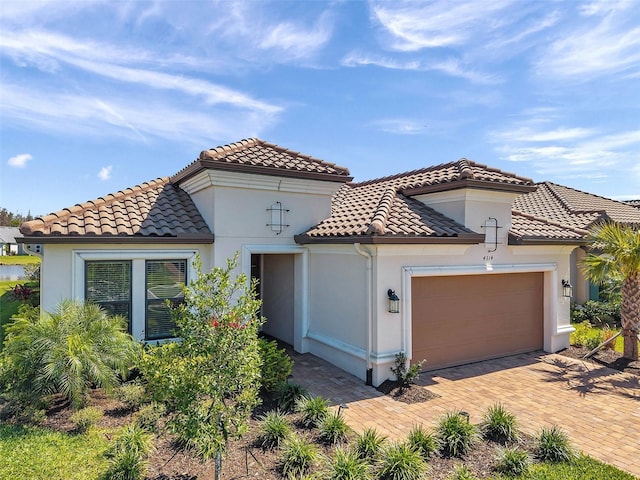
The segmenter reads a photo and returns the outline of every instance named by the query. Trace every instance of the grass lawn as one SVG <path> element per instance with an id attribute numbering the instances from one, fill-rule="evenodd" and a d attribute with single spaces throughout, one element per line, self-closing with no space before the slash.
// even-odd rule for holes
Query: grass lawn
<path id="1" fill-rule="evenodd" d="M 582 455 L 572 463 L 549 464 L 549 463 L 533 465 L 528 475 L 513 477 L 497 477 L 500 478 L 513 478 L 525 480 L 587 480 L 634 480 L 637 478 L 632 475 L 587 456 Z"/>
<path id="2" fill-rule="evenodd" d="M 573 332 L 570 337 L 570 341 L 572 345 L 579 343 L 578 338 L 584 339 L 589 336 L 599 336 L 603 330 L 601 327 L 591 326 L 588 327 L 578 323 L 571 324 L 576 328 L 576 332 Z M 624 348 L 624 340 L 622 336 L 618 336 L 615 341 L 615 351 L 622 353 Z M 615 334 L 620 330 L 614 330 Z M 640 340 L 639 343 L 640 346 Z"/>
<path id="3" fill-rule="evenodd" d="M 67 480 L 98 479 L 107 468 L 107 461 L 103 454 L 109 445 L 104 431 L 90 430 L 87 434 L 78 435 L 61 433 L 42 428 L 17 426 L 0 423 L 0 479 Z"/>
<path id="4" fill-rule="evenodd" d="M 28 282 L 17 280 L 11 281 L 0 281 L 0 349 L 2 348 L 4 337 L 4 326 L 10 321 L 11 317 L 18 312 L 18 308 L 23 302 L 14 299 L 11 293 L 11 289 L 17 284 L 25 284 L 31 288 L 38 288 L 38 282 Z"/>
<path id="5" fill-rule="evenodd" d="M 28 255 L 14 255 L 10 256 L 0 256 L 0 264 L 9 265 L 25 265 L 40 264 L 40 258 L 36 256 Z"/>

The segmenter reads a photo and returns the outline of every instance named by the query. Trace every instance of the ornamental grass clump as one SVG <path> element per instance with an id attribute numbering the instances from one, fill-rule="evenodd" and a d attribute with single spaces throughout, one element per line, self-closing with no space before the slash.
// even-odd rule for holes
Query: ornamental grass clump
<path id="1" fill-rule="evenodd" d="M 438 451 L 439 447 L 438 441 L 433 434 L 425 431 L 421 425 L 416 425 L 410 431 L 407 438 L 407 443 L 421 454 L 425 460 L 428 460 L 432 455 Z"/>
<path id="2" fill-rule="evenodd" d="M 314 428 L 318 427 L 327 415 L 329 411 L 328 409 L 329 401 L 319 396 L 312 397 L 310 396 L 303 396 L 296 404 L 296 411 L 301 413 L 302 417 L 301 421 L 304 426 L 308 428 Z"/>
<path id="3" fill-rule="evenodd" d="M 275 397 L 278 407 L 281 411 L 289 413 L 294 411 L 297 403 L 304 397 L 309 395 L 308 394 L 307 390 L 302 386 L 294 382 L 291 383 L 287 382 L 281 382 L 275 389 Z"/>
<path id="4" fill-rule="evenodd" d="M 452 473 L 447 477 L 447 480 L 475 480 L 477 478 L 467 466 L 459 464 L 457 464 L 454 468 Z"/>
<path id="5" fill-rule="evenodd" d="M 477 430 L 475 426 L 469 422 L 468 416 L 462 414 L 462 412 L 448 412 L 439 421 L 436 434 L 436 438 L 439 444 L 441 453 L 445 456 L 452 457 L 460 457 L 466 454 L 475 443 L 477 435 Z"/>
<path id="6" fill-rule="evenodd" d="M 381 456 L 376 473 L 376 478 L 383 480 L 418 480 L 423 478 L 427 471 L 428 467 L 421 454 L 406 443 L 396 443 L 386 448 Z"/>
<path id="7" fill-rule="evenodd" d="M 273 410 L 266 413 L 261 419 L 261 433 L 259 438 L 259 442 L 262 448 L 267 449 L 271 449 L 280 447 L 291 433 L 292 430 L 285 414 L 277 410 Z"/>
<path id="8" fill-rule="evenodd" d="M 515 448 L 505 448 L 498 451 L 497 462 L 495 468 L 497 471 L 505 475 L 512 476 L 518 476 L 526 474 L 530 465 L 530 458 L 528 452 Z"/>
<path id="9" fill-rule="evenodd" d="M 553 426 L 550 428 L 542 428 L 536 439 L 536 455 L 539 460 L 549 462 L 567 462 L 572 460 L 575 456 L 568 436 L 559 426 Z"/>
<path id="10" fill-rule="evenodd" d="M 326 477 L 327 480 L 370 480 L 372 477 L 369 464 L 359 456 L 355 450 L 338 447 L 333 451 L 333 456 L 329 459 Z"/>
<path id="11" fill-rule="evenodd" d="M 77 433 L 83 433 L 87 431 L 97 423 L 101 419 L 103 415 L 102 411 L 95 407 L 86 407 L 74 412 L 69 419 L 75 424 Z"/>
<path id="12" fill-rule="evenodd" d="M 292 477 L 299 477 L 307 474 L 312 467 L 316 464 L 319 458 L 319 453 L 317 447 L 311 442 L 294 434 L 288 438 L 284 444 L 280 462 L 282 472 L 285 476 Z"/>
<path id="13" fill-rule="evenodd" d="M 148 456 L 153 450 L 153 440 L 152 435 L 137 425 L 131 424 L 122 428 L 119 435 L 116 438 L 107 455 L 109 458 L 109 466 L 105 477 L 111 480 L 136 480 L 143 479 L 147 472 L 149 464 L 147 460 Z"/>
<path id="14" fill-rule="evenodd" d="M 356 436 L 354 448 L 360 458 L 369 462 L 372 462 L 378 459 L 382 451 L 387 440 L 386 436 L 379 434 L 375 428 L 368 428 Z"/>
<path id="15" fill-rule="evenodd" d="M 335 444 L 346 440 L 350 431 L 351 431 L 341 414 L 337 413 L 328 413 L 319 425 L 320 439 L 327 444 Z"/>
<path id="16" fill-rule="evenodd" d="M 498 442 L 504 445 L 516 441 L 519 436 L 516 417 L 507 411 L 502 404 L 498 403 L 488 408 L 483 415 L 483 421 L 480 428 L 484 438 Z"/>

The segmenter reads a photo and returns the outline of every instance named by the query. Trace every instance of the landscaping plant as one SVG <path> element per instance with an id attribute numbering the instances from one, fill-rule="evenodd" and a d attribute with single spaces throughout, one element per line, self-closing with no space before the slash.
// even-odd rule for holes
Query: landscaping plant
<path id="1" fill-rule="evenodd" d="M 284 445 L 281 457 L 281 468 L 284 475 L 291 477 L 298 477 L 307 474 L 310 469 L 316 464 L 319 458 L 319 453 L 317 447 L 311 442 L 294 434 L 288 438 Z"/>
<path id="2" fill-rule="evenodd" d="M 261 419 L 261 433 L 259 439 L 261 447 L 265 449 L 270 449 L 278 447 L 284 442 L 291 433 L 292 430 L 286 415 L 277 410 L 273 410 L 266 413 Z"/>
<path id="3" fill-rule="evenodd" d="M 441 453 L 446 456 L 456 457 L 465 455 L 471 448 L 475 442 L 477 434 L 476 427 L 470 423 L 468 417 L 459 412 L 447 412 L 439 421 L 436 435 L 440 448 Z"/>
<path id="4" fill-rule="evenodd" d="M 94 407 L 85 407 L 75 412 L 71 415 L 70 419 L 76 426 L 76 431 L 79 433 L 84 433 L 93 426 L 102 418 L 103 414 L 100 410 Z"/>
<path id="5" fill-rule="evenodd" d="M 421 454 L 406 443 L 396 443 L 387 447 L 384 451 L 378 464 L 376 474 L 378 479 L 383 480 L 418 480 L 423 478 L 427 471 L 428 467 Z"/>
<path id="6" fill-rule="evenodd" d="M 490 407 L 484 412 L 483 421 L 480 428 L 484 437 L 491 440 L 504 444 L 510 443 L 516 441 L 519 436 L 516 417 L 507 411 L 502 404 L 496 403 Z"/>
<path id="7" fill-rule="evenodd" d="M 275 398 L 279 409 L 284 412 L 293 412 L 297 404 L 300 400 L 308 395 L 307 390 L 302 386 L 294 382 L 291 383 L 287 382 L 282 382 L 275 388 Z"/>
<path id="8" fill-rule="evenodd" d="M 141 407 L 134 415 L 134 421 L 138 426 L 150 432 L 157 432 L 159 420 L 166 414 L 166 408 L 164 404 L 155 401 Z"/>
<path id="9" fill-rule="evenodd" d="M 574 455 L 568 435 L 558 426 L 553 426 L 550 428 L 542 428 L 537 438 L 536 455 L 541 461 L 556 462 L 564 462 L 571 461 L 574 457 Z"/>
<path id="10" fill-rule="evenodd" d="M 458 464 L 454 468 L 452 474 L 447 477 L 447 480 L 476 480 L 475 476 L 467 466 Z"/>
<path id="11" fill-rule="evenodd" d="M 387 440 L 386 436 L 379 434 L 375 428 L 367 428 L 362 433 L 357 435 L 354 448 L 360 458 L 369 462 L 372 462 L 379 458 L 381 452 Z"/>
<path id="12" fill-rule="evenodd" d="M 346 440 L 351 430 L 340 413 L 336 412 L 327 414 L 319 425 L 320 439 L 326 443 L 332 445 Z"/>
<path id="13" fill-rule="evenodd" d="M 144 478 L 148 468 L 148 463 L 147 458 L 153 449 L 153 443 L 152 436 L 139 426 L 133 424 L 123 427 L 112 445 L 110 450 L 107 455 L 109 458 L 109 467 L 105 476 L 110 480 L 139 480 Z"/>
<path id="14" fill-rule="evenodd" d="M 349 449 L 345 449 L 341 447 L 336 447 L 331 458 L 329 460 L 328 467 L 328 471 L 325 477 L 328 480 L 370 480 L 372 477 L 369 464 L 359 456 L 356 451 Z"/>
<path id="15" fill-rule="evenodd" d="M 328 409 L 329 401 L 319 396 L 304 396 L 299 399 L 296 405 L 296 411 L 302 414 L 302 423 L 306 428 L 317 428 L 327 415 L 329 411 Z"/>
<path id="16" fill-rule="evenodd" d="M 421 454 L 426 461 L 435 453 L 439 450 L 439 445 L 437 440 L 434 435 L 425 431 L 421 425 L 415 425 L 410 431 L 407 438 L 407 442 L 410 446 Z"/>
<path id="17" fill-rule="evenodd" d="M 149 348 L 143 356 L 140 367 L 153 398 L 166 404 L 168 412 L 168 425 L 184 445 L 191 448 L 200 459 L 216 458 L 216 477 L 221 470 L 221 457 L 230 438 L 237 438 L 248 430 L 248 417 L 259 402 L 258 394 L 260 386 L 260 356 L 258 333 L 262 320 L 256 316 L 260 303 L 255 296 L 255 284 L 250 286 L 245 275 L 232 276 L 237 264 L 237 255 L 227 261 L 226 269 L 217 267 L 208 273 L 202 273 L 200 259 L 193 261 L 197 276 L 184 290 L 184 303 L 172 310 L 180 341 Z"/>
<path id="18" fill-rule="evenodd" d="M 391 369 L 401 387 L 405 388 L 417 381 L 423 364 L 424 364 L 425 360 L 423 360 L 407 367 L 408 359 L 404 352 L 399 352 L 395 357 L 394 364 Z"/>
<path id="19" fill-rule="evenodd" d="M 510 476 L 517 476 L 526 474 L 530 465 L 530 461 L 529 454 L 525 451 L 515 448 L 505 448 L 498 451 L 496 470 L 501 473 Z"/>
<path id="20" fill-rule="evenodd" d="M 640 232 L 628 225 L 623 225 L 612 222 L 606 222 L 596 225 L 590 232 L 589 241 L 592 251 L 584 258 L 582 266 L 585 272 L 592 281 L 603 283 L 610 279 L 622 280 L 622 288 L 621 319 L 624 348 L 623 357 L 632 361 L 639 360 L 638 334 L 640 330 Z"/>
<path id="21" fill-rule="evenodd" d="M 12 399 L 21 403 L 37 405 L 45 395 L 61 393 L 71 401 L 73 407 L 78 409 L 84 406 L 89 388 L 93 385 L 110 390 L 120 383 L 120 375 L 124 376 L 136 357 L 137 345 L 127 333 L 124 320 L 119 317 L 112 317 L 93 304 L 64 300 L 53 313 L 35 317 L 30 314 L 25 318 L 18 318 L 8 327 L 4 347 L 0 355 L 0 386 Z"/>
<path id="22" fill-rule="evenodd" d="M 292 371 L 293 366 L 293 362 L 289 356 L 283 348 L 278 348 L 277 342 L 273 340 L 270 341 L 260 337 L 259 342 L 260 354 L 262 362 L 261 371 L 261 382 L 262 388 L 268 392 L 274 392 L 278 385 L 286 381 Z"/>
<path id="23" fill-rule="evenodd" d="M 128 383 L 125 383 L 115 389 L 115 398 L 125 404 L 128 409 L 137 410 L 146 402 L 146 391 L 143 385 L 136 382 L 132 382 Z"/>

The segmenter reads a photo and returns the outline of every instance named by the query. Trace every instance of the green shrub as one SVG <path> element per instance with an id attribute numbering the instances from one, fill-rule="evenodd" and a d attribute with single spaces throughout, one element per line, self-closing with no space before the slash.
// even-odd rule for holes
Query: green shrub
<path id="1" fill-rule="evenodd" d="M 481 425 L 481 430 L 484 437 L 491 440 L 505 444 L 513 442 L 517 440 L 519 436 L 516 417 L 507 411 L 502 404 L 497 403 L 487 409 L 483 416 L 483 422 Z"/>
<path id="2" fill-rule="evenodd" d="M 291 427 L 285 415 L 278 410 L 274 410 L 266 413 L 261 419 L 261 434 L 259 440 L 262 448 L 269 449 L 279 447 L 291 433 Z"/>
<path id="3" fill-rule="evenodd" d="M 125 404 L 127 408 L 134 410 L 139 409 L 146 400 L 146 392 L 144 387 L 137 383 L 133 382 L 124 384 L 116 388 L 115 393 L 115 398 Z"/>
<path id="4" fill-rule="evenodd" d="M 131 451 L 123 451 L 114 456 L 109 459 L 109 465 L 104 477 L 105 480 L 139 480 L 144 479 L 149 465 L 146 459 L 138 453 Z"/>
<path id="5" fill-rule="evenodd" d="M 446 456 L 463 456 L 468 452 L 475 442 L 477 433 L 474 425 L 469 422 L 468 417 L 459 412 L 448 412 L 439 421 L 436 435 L 440 448 L 441 453 Z"/>
<path id="6" fill-rule="evenodd" d="M 608 302 L 604 302 L 589 300 L 582 305 L 573 307 L 571 313 L 571 319 L 572 323 L 589 322 L 594 325 L 603 326 L 615 326 L 620 324 L 621 319 L 620 315 L 621 309 L 621 298 Z"/>
<path id="7" fill-rule="evenodd" d="M 158 422 L 166 413 L 166 408 L 164 404 L 157 402 L 153 402 L 143 406 L 138 410 L 134 416 L 134 423 L 143 429 L 152 432 L 158 432 Z"/>
<path id="8" fill-rule="evenodd" d="M 293 362 L 284 349 L 279 349 L 276 341 L 269 341 L 261 337 L 259 341 L 260 355 L 262 360 L 261 373 L 261 382 L 262 388 L 268 392 L 273 392 L 279 384 L 285 382 L 291 373 L 293 366 Z"/>
<path id="9" fill-rule="evenodd" d="M 568 435 L 562 429 L 557 426 L 553 426 L 550 428 L 542 428 L 537 438 L 536 447 L 536 457 L 542 461 L 555 462 L 565 462 L 570 461 L 575 457 Z"/>
<path id="10" fill-rule="evenodd" d="M 119 383 L 118 374 L 124 374 L 135 358 L 137 349 L 132 337 L 125 332 L 126 326 L 122 318 L 109 316 L 96 305 L 69 301 L 61 303 L 53 314 L 45 314 L 36 318 L 18 318 L 8 327 L 3 350 L 0 354 L 3 366 L 0 376 L 0 384 L 9 395 L 25 404 L 36 404 L 46 395 L 59 392 L 69 399 L 75 409 L 84 406 L 90 386 L 95 385 L 109 390 Z"/>
<path id="11" fill-rule="evenodd" d="M 317 448 L 313 443 L 302 438 L 294 434 L 289 437 L 285 442 L 280 461 L 282 473 L 287 476 L 296 477 L 304 475 L 317 463 L 319 456 Z"/>
<path id="12" fill-rule="evenodd" d="M 355 444 L 355 450 L 361 459 L 371 462 L 379 458 L 379 456 L 386 442 L 387 437 L 378 433 L 374 428 L 368 428 L 356 437 Z"/>
<path id="13" fill-rule="evenodd" d="M 319 396 L 312 397 L 308 396 L 304 396 L 299 399 L 296 405 L 296 409 L 302 416 L 302 422 L 305 427 L 312 428 L 319 426 L 322 421 L 327 415 L 329 410 L 328 409 L 329 401 Z"/>
<path id="14" fill-rule="evenodd" d="M 447 477 L 447 480 L 476 480 L 476 478 L 468 467 L 464 465 L 458 464 L 454 467 L 452 474 Z"/>
<path id="15" fill-rule="evenodd" d="M 103 414 L 98 408 L 94 407 L 86 407 L 75 412 L 71 415 L 70 420 L 76 425 L 76 429 L 79 433 L 83 433 L 93 426 L 102 418 Z"/>
<path id="16" fill-rule="evenodd" d="M 109 456 L 115 456 L 124 451 L 133 451 L 138 453 L 143 456 L 146 456 L 153 451 L 153 436 L 137 424 L 130 424 L 121 428 L 119 433 L 110 448 Z"/>
<path id="17" fill-rule="evenodd" d="M 434 435 L 425 431 L 421 425 L 416 425 L 410 431 L 407 438 L 407 442 L 413 449 L 418 451 L 426 461 L 432 456 L 431 455 L 438 451 L 439 447 L 438 442 Z"/>
<path id="18" fill-rule="evenodd" d="M 427 464 L 423 459 L 421 454 L 406 443 L 395 443 L 385 449 L 378 464 L 377 473 L 377 477 L 381 480 L 420 480 L 427 471 Z"/>
<path id="19" fill-rule="evenodd" d="M 277 387 L 275 391 L 275 398 L 279 409 L 284 412 L 292 412 L 299 400 L 305 396 L 309 396 L 306 389 L 297 383 L 281 382 Z"/>
<path id="20" fill-rule="evenodd" d="M 321 440 L 328 444 L 334 444 L 346 440 L 350 429 L 341 415 L 336 412 L 327 414 L 319 425 L 320 436 Z"/>
<path id="21" fill-rule="evenodd" d="M 500 450 L 498 454 L 496 468 L 497 471 L 503 474 L 511 476 L 517 476 L 524 475 L 528 471 L 530 464 L 529 454 L 525 451 L 515 448 L 506 448 Z"/>
<path id="22" fill-rule="evenodd" d="M 369 466 L 366 461 L 359 457 L 356 451 L 348 449 L 344 449 L 338 446 L 334 451 L 332 458 L 329 460 L 328 471 L 325 478 L 328 480 L 368 480 L 372 478 Z"/>
<path id="23" fill-rule="evenodd" d="M 416 382 L 419 376 L 423 364 L 426 360 L 423 360 L 407 367 L 408 358 L 404 352 L 400 352 L 395 356 L 394 365 L 391 370 L 402 387 L 406 387 Z"/>

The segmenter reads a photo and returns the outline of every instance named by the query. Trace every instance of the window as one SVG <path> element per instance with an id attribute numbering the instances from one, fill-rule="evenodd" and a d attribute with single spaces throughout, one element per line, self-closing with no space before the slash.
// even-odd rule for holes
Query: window
<path id="1" fill-rule="evenodd" d="M 119 315 L 125 318 L 128 324 L 128 331 L 131 332 L 131 261 L 86 261 L 85 266 L 85 299 L 100 306 L 111 315 Z"/>
<path id="2" fill-rule="evenodd" d="M 183 301 L 183 289 L 186 284 L 186 260 L 146 260 L 146 339 L 158 339 L 174 337 L 175 324 L 171 316 L 170 310 L 167 306 L 167 300 L 173 305 L 177 305 Z"/>

